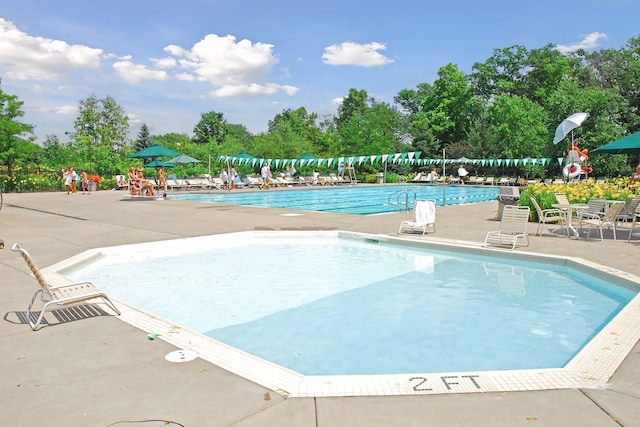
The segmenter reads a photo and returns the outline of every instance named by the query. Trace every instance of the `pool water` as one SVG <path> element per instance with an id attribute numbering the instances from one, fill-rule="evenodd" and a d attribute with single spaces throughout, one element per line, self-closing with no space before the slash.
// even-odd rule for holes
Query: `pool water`
<path id="1" fill-rule="evenodd" d="M 420 186 L 406 185 L 385 185 L 383 186 L 347 186 L 331 188 L 310 188 L 299 190 L 277 191 L 266 190 L 250 192 L 233 192 L 191 193 L 171 195 L 171 199 L 196 201 L 207 203 L 220 203 L 317 211 L 366 215 L 397 211 L 403 208 L 398 202 L 402 203 L 407 200 L 404 190 L 408 193 L 411 210 L 414 197 L 418 199 L 435 199 L 438 206 L 470 203 L 493 200 L 497 199 L 499 187 L 489 186 L 482 187 L 466 186 L 446 186 L 424 185 Z"/>
<path id="2" fill-rule="evenodd" d="M 142 250 L 119 252 L 108 247 L 100 258 L 64 273 L 72 279 L 90 280 L 111 296 L 257 356 L 306 375 L 375 374 L 506 370 L 562 367 L 638 293 L 571 269 L 528 261 L 506 260 L 480 255 L 463 255 L 451 252 L 325 236 L 286 233 L 278 237 L 268 233 L 226 237 L 214 246 L 190 245 L 172 251 Z"/>

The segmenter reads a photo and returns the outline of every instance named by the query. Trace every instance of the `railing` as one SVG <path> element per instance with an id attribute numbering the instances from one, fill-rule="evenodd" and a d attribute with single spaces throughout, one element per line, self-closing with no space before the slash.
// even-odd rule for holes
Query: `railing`
<path id="1" fill-rule="evenodd" d="M 417 197 L 415 189 L 409 188 L 411 189 L 402 189 L 395 192 L 389 195 L 387 204 L 396 206 L 399 211 L 408 211 L 413 209 L 413 206 Z"/>

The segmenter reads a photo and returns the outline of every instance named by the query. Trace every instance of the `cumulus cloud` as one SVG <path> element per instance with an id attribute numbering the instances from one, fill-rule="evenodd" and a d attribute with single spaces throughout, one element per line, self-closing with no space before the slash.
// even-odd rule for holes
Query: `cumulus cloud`
<path id="1" fill-rule="evenodd" d="M 150 69 L 142 65 L 132 63 L 131 61 L 118 61 L 113 64 L 113 67 L 120 76 L 128 83 L 133 84 L 137 84 L 142 80 L 158 80 L 160 81 L 168 79 L 168 74 L 164 71 Z"/>
<path id="2" fill-rule="evenodd" d="M 22 80 L 32 79 L 47 80 L 55 80 L 73 69 L 95 69 L 99 67 L 103 50 L 80 45 L 70 45 L 63 41 L 39 37 L 33 37 L 21 31 L 10 21 L 0 18 L 0 64 L 5 68 L 7 78 Z"/>
<path id="3" fill-rule="evenodd" d="M 209 34 L 189 49 L 174 45 L 165 46 L 164 50 L 171 56 L 157 61 L 168 68 L 174 67 L 183 71 L 176 78 L 186 81 L 206 81 L 217 88 L 209 93 L 214 97 L 242 97 L 273 94 L 283 92 L 289 95 L 294 95 L 299 89 L 294 87 L 265 82 L 269 74 L 278 61 L 277 57 L 273 53 L 273 45 L 259 42 L 255 43 L 246 39 L 237 41 L 233 35 L 221 36 Z"/>
<path id="4" fill-rule="evenodd" d="M 601 39 L 607 39 L 607 34 L 598 32 L 594 32 L 587 35 L 580 41 L 572 44 L 566 45 L 557 45 L 556 48 L 561 54 L 567 54 L 579 50 L 579 49 L 590 50 L 597 48 L 599 45 L 598 41 Z"/>
<path id="5" fill-rule="evenodd" d="M 62 106 L 57 108 L 56 111 L 58 114 L 65 115 L 74 115 L 78 112 L 78 108 L 76 106 L 68 105 L 64 105 Z"/>
<path id="6" fill-rule="evenodd" d="M 381 43 L 375 42 L 364 44 L 360 44 L 352 42 L 346 42 L 339 44 L 326 47 L 322 56 L 323 63 L 336 66 L 345 65 L 352 65 L 366 67 L 382 66 L 393 62 L 395 62 L 378 52 L 386 49 L 386 45 Z"/>

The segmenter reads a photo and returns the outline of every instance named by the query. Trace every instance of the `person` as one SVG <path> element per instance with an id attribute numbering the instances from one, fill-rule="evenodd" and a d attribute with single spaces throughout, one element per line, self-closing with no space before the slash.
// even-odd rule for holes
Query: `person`
<path id="1" fill-rule="evenodd" d="M 437 180 L 439 176 L 436 170 L 435 169 L 431 169 L 433 170 L 427 175 L 426 181 L 431 183 L 435 183 Z"/>
<path id="2" fill-rule="evenodd" d="M 72 194 L 73 192 L 72 186 L 73 180 L 73 172 L 72 167 L 69 166 L 66 171 L 63 172 L 63 176 L 65 187 L 67 191 L 67 195 Z"/>
<path id="3" fill-rule="evenodd" d="M 118 180 L 117 182 L 117 186 L 118 188 L 127 186 L 126 179 L 125 181 L 124 175 L 117 175 Z"/>
<path id="4" fill-rule="evenodd" d="M 167 198 L 167 183 L 165 175 L 165 166 L 161 166 L 158 170 L 158 188 L 162 188 L 163 190 L 163 197 Z"/>
<path id="5" fill-rule="evenodd" d="M 292 178 L 292 174 L 291 167 L 287 165 L 285 173 L 285 178 L 290 179 Z"/>
<path id="6" fill-rule="evenodd" d="M 82 170 L 80 175 L 81 179 L 81 188 L 82 194 L 90 194 L 90 181 L 88 175 L 86 171 Z"/>
<path id="7" fill-rule="evenodd" d="M 319 172 L 315 171 L 313 173 L 313 185 L 317 185 L 319 182 L 319 176 L 320 176 Z"/>
<path id="8" fill-rule="evenodd" d="M 79 181 L 79 177 L 77 173 L 72 166 L 71 168 L 70 166 L 71 176 L 71 191 L 74 196 L 77 192 L 77 182 Z"/>
<path id="9" fill-rule="evenodd" d="M 131 194 L 134 195 L 139 194 L 141 190 L 140 181 L 134 167 L 130 167 L 128 173 L 129 185 Z"/>
<path id="10" fill-rule="evenodd" d="M 269 181 L 271 177 L 270 165 L 266 164 L 261 168 L 261 177 L 263 182 L 260 188 L 264 188 L 269 189 Z"/>
<path id="11" fill-rule="evenodd" d="M 220 175 L 220 179 L 222 180 L 223 184 L 223 190 L 227 190 L 229 188 L 228 186 L 229 180 L 229 176 L 226 169 L 222 169 Z"/>
<path id="12" fill-rule="evenodd" d="M 640 165 L 638 165 L 635 172 L 631 175 L 629 182 L 629 185 L 636 183 L 640 183 Z"/>
<path id="13" fill-rule="evenodd" d="M 136 171 L 136 176 L 139 183 L 140 189 L 140 195 L 155 196 L 155 191 L 153 186 L 150 181 L 144 177 L 144 168 L 140 164 Z"/>
<path id="14" fill-rule="evenodd" d="M 230 189 L 235 189 L 236 187 L 237 172 L 236 171 L 233 165 L 231 167 L 230 165 L 229 176 Z"/>
<path id="15" fill-rule="evenodd" d="M 460 179 L 462 185 L 464 185 L 464 180 L 467 175 L 468 175 L 468 171 L 465 168 L 464 164 L 460 164 L 458 171 L 458 175 Z"/>

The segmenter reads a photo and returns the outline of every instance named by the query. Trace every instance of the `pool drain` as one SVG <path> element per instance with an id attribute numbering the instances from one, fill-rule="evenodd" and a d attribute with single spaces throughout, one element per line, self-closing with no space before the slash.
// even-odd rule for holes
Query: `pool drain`
<path id="1" fill-rule="evenodd" d="M 165 356 L 165 360 L 175 363 L 179 363 L 188 362 L 193 360 L 198 357 L 198 353 L 192 350 L 177 350 L 169 353 Z"/>

